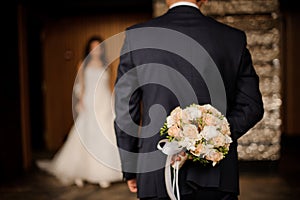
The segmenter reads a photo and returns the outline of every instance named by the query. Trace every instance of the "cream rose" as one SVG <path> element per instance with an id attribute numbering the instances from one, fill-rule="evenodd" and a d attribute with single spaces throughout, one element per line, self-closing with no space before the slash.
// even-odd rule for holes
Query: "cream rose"
<path id="1" fill-rule="evenodd" d="M 214 126 L 218 125 L 219 122 L 220 124 L 220 119 L 211 114 L 206 113 L 203 117 L 203 121 L 205 125 L 210 126 Z"/>
<path id="2" fill-rule="evenodd" d="M 224 158 L 224 157 L 222 153 L 217 151 L 218 150 L 213 149 L 206 155 L 206 159 L 209 160 L 211 160 L 213 162 L 213 166 L 215 166 L 218 162 Z"/>
<path id="3" fill-rule="evenodd" d="M 209 104 L 205 104 L 204 106 L 203 104 L 203 108 L 207 111 L 210 112 L 215 116 L 221 116 L 221 112 L 220 112 L 215 108 L 213 107 Z"/>
<path id="4" fill-rule="evenodd" d="M 178 124 L 176 125 L 180 126 L 182 118 L 182 110 L 179 106 L 175 108 L 170 114 L 170 117 L 173 119 L 170 119 L 172 123 L 173 122 L 174 124 Z"/>
<path id="5" fill-rule="evenodd" d="M 171 126 L 168 130 L 168 135 L 169 135 L 178 139 L 181 138 L 182 132 L 180 128 L 176 125 Z"/>
<path id="6" fill-rule="evenodd" d="M 221 122 L 220 125 L 220 130 L 223 134 L 230 135 L 230 128 L 228 123 L 225 117 Z"/>
<path id="7" fill-rule="evenodd" d="M 192 154 L 198 157 L 202 154 L 203 154 L 204 150 L 204 148 L 203 144 L 199 143 L 196 147 L 197 148 L 193 151 L 191 151 Z"/>
<path id="8" fill-rule="evenodd" d="M 226 138 L 223 134 L 219 133 L 216 137 L 212 138 L 211 141 L 215 147 L 219 147 L 224 146 L 227 142 Z"/>

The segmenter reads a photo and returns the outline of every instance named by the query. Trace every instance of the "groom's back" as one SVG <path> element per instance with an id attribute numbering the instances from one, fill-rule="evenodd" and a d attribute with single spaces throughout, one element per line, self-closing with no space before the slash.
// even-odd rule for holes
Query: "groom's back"
<path id="1" fill-rule="evenodd" d="M 129 39 L 132 52 L 132 60 L 135 66 L 141 66 L 143 73 L 138 73 L 140 82 L 146 83 L 161 82 L 158 80 L 164 80 L 164 84 L 149 84 L 143 87 L 143 102 L 145 107 L 146 115 L 144 118 L 146 124 L 149 122 L 147 111 L 154 104 L 159 104 L 164 106 L 167 112 L 171 111 L 177 105 L 185 106 L 192 103 L 198 103 L 200 104 L 211 103 L 211 95 L 207 84 L 203 78 L 206 69 L 212 68 L 212 65 L 216 66 L 222 78 L 226 91 L 227 101 L 234 101 L 229 97 L 232 97 L 235 89 L 234 83 L 236 78 L 240 62 L 241 52 L 244 46 L 245 34 L 241 31 L 220 23 L 209 17 L 203 15 L 198 9 L 188 6 L 179 6 L 169 10 L 166 14 L 141 24 L 136 25 L 129 28 Z M 203 66 L 195 66 L 200 63 Z M 195 102 L 194 96 L 196 96 L 197 102 Z"/>

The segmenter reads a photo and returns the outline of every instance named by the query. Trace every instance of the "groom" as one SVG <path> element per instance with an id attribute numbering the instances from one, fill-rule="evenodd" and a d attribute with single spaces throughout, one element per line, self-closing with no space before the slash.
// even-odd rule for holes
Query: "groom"
<path id="1" fill-rule="evenodd" d="M 165 186 L 164 171 L 166 156 L 157 149 L 157 143 L 163 138 L 159 133 L 167 115 L 177 106 L 185 107 L 191 103 L 204 104 L 211 104 L 219 109 L 227 118 L 230 124 L 232 141 L 229 153 L 221 162 L 214 167 L 210 166 L 205 167 L 188 159 L 179 170 L 179 186 L 181 199 L 205 200 L 238 199 L 239 191 L 237 140 L 258 122 L 263 116 L 263 104 L 259 86 L 259 79 L 252 64 L 251 56 L 246 46 L 246 36 L 244 32 L 220 23 L 202 14 L 199 7 L 206 0 L 165 0 L 169 8 L 168 13 L 141 24 L 135 25 L 127 29 L 125 39 L 121 53 L 115 89 L 115 107 L 116 111 L 115 126 L 118 145 L 122 163 L 123 175 L 131 192 L 136 192 L 139 199 L 169 199 Z"/>

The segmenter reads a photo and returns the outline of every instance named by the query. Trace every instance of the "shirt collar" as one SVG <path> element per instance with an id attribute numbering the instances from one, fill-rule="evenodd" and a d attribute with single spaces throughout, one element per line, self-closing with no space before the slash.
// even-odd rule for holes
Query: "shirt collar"
<path id="1" fill-rule="evenodd" d="M 168 8 L 171 9 L 178 6 L 189 6 L 194 7 L 198 9 L 200 8 L 195 4 L 190 2 L 183 1 L 179 1 L 181 2 L 177 2 L 173 4 Z"/>

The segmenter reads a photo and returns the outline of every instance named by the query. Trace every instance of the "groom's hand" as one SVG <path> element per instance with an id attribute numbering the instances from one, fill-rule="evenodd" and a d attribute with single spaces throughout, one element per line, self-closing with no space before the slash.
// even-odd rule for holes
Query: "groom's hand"
<path id="1" fill-rule="evenodd" d="M 130 179 L 132 180 L 127 180 L 127 184 L 130 191 L 134 193 L 138 192 L 137 191 L 137 188 L 136 179 Z"/>
<path id="2" fill-rule="evenodd" d="M 180 153 L 173 156 L 171 161 L 171 165 L 174 165 L 176 161 L 180 161 L 184 160 L 185 161 L 187 159 L 188 155 L 183 151 L 181 152 Z"/>
<path id="3" fill-rule="evenodd" d="M 183 151 L 181 152 L 180 153 L 173 156 L 170 164 L 171 164 L 172 167 L 175 167 L 175 163 L 178 162 L 179 164 L 179 168 L 183 167 L 182 166 L 188 158 L 188 154 Z"/>

